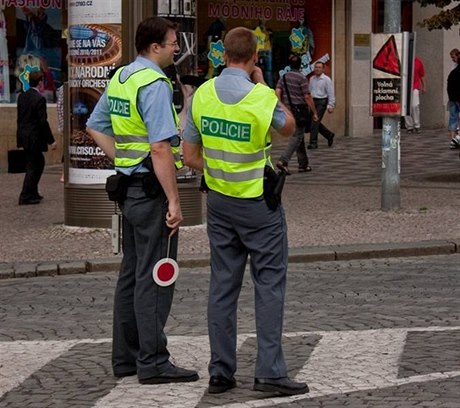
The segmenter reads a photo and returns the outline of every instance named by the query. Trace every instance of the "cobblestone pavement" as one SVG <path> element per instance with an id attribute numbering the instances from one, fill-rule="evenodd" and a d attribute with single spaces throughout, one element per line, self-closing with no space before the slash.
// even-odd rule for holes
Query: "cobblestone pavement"
<path id="1" fill-rule="evenodd" d="M 283 197 L 288 225 L 289 247 L 308 247 L 343 244 L 392 243 L 432 240 L 454 240 L 460 237 L 460 219 L 458 212 L 460 197 L 460 162 L 457 150 L 448 150 L 449 142 L 444 129 L 438 130 L 425 130 L 419 135 L 408 135 L 403 132 L 401 138 L 401 210 L 387 212 L 381 211 L 381 133 L 377 131 L 367 137 L 338 137 L 332 148 L 326 146 L 324 139 L 320 139 L 319 149 L 308 152 L 313 169 L 311 173 L 297 174 L 294 157 L 291 163 L 292 175 L 288 177 Z M 0 263 L 43 262 L 66 260 L 87 260 L 112 256 L 109 229 L 81 228 L 64 226 L 63 184 L 59 182 L 61 166 L 52 166 L 47 168 L 40 184 L 41 191 L 45 198 L 39 206 L 18 206 L 17 201 L 23 178 L 22 174 L 0 173 L 0 201 Z M 179 257 L 200 254 L 206 254 L 210 251 L 204 225 L 180 228 Z M 272 155 L 276 161 L 287 140 L 275 139 Z"/>
<path id="2" fill-rule="evenodd" d="M 135 376 L 117 380 L 111 376 L 110 364 L 112 297 L 117 273 L 108 273 L 6 280 L 0 281 L 0 407 L 5 408 L 49 408 L 238 407 L 338 407 L 396 408 L 415 407 L 460 408 L 460 254 L 438 256 L 298 264 L 290 264 L 289 270 L 285 317 L 284 349 L 291 377 L 309 382 L 311 392 L 307 395 L 288 397 L 252 391 L 255 348 L 252 284 L 247 272 L 239 304 L 239 320 L 237 388 L 218 396 L 207 395 L 207 365 L 209 353 L 205 317 L 209 268 L 183 269 L 176 287 L 175 299 L 167 328 L 170 350 L 176 363 L 197 369 L 202 377 L 198 382 L 178 385 L 140 386 Z"/>

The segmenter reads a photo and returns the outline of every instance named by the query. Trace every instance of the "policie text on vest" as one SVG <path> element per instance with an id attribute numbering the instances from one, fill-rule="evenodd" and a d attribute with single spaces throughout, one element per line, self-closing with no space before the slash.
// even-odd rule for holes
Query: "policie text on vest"
<path id="1" fill-rule="evenodd" d="M 224 138 L 236 141 L 246 142 L 250 141 L 251 128 L 251 124 L 231 121 L 205 116 L 201 117 L 201 127 L 202 133 L 206 135 Z"/>
<path id="2" fill-rule="evenodd" d="M 130 117 L 130 102 L 129 100 L 112 97 L 108 97 L 110 114 L 126 117 Z"/>

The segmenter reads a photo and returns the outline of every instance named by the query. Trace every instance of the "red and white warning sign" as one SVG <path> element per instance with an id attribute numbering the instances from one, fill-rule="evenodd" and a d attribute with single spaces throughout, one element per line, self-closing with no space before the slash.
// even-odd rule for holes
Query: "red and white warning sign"
<path id="1" fill-rule="evenodd" d="M 376 55 L 373 59 L 373 68 L 396 76 L 401 76 L 401 62 L 398 51 L 394 34 L 389 36 L 388 40 L 384 44 L 379 50 Z"/>
<path id="2" fill-rule="evenodd" d="M 166 257 L 159 260 L 155 264 L 152 272 L 152 276 L 155 283 L 163 287 L 168 286 L 172 284 L 176 281 L 179 274 L 179 267 L 177 263 L 174 259 L 170 258 L 170 246 L 172 233 L 168 237 L 167 252 Z"/>
<path id="3" fill-rule="evenodd" d="M 398 33 L 396 34 L 372 34 L 372 86 L 371 107 L 373 116 L 401 116 L 401 69 L 402 41 L 402 35 Z"/>
<path id="4" fill-rule="evenodd" d="M 157 285 L 164 287 L 172 284 L 176 281 L 179 274 L 179 267 L 177 263 L 174 259 L 170 258 L 163 258 L 158 261 L 155 265 L 153 269 L 153 279 Z"/>

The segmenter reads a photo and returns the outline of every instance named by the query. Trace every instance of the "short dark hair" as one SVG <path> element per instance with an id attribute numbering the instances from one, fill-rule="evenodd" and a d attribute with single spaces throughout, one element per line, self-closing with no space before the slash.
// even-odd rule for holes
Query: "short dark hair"
<path id="1" fill-rule="evenodd" d="M 299 56 L 295 55 L 291 55 L 289 58 L 289 64 L 291 68 L 296 70 L 300 69 L 301 65 L 301 60 Z"/>
<path id="2" fill-rule="evenodd" d="M 161 17 L 153 16 L 145 19 L 138 25 L 135 38 L 135 46 L 138 54 L 143 54 L 148 48 L 151 44 L 156 43 L 160 44 L 164 41 L 167 34 L 169 30 L 177 30 L 177 24 L 171 21 Z"/>
<path id="3" fill-rule="evenodd" d="M 453 56 L 456 60 L 458 64 L 460 57 L 460 50 L 459 50 L 456 48 L 455 48 L 450 51 L 450 54 L 452 58 Z"/>
<path id="4" fill-rule="evenodd" d="M 229 62 L 240 63 L 246 63 L 251 59 L 256 52 L 257 48 L 257 38 L 254 33 L 254 32 L 244 27 L 237 27 L 230 30 L 226 35 L 224 41 L 224 49 Z"/>
<path id="5" fill-rule="evenodd" d="M 317 64 L 318 64 L 322 66 L 323 69 L 325 66 L 324 62 L 320 61 L 316 61 L 314 64 L 315 67 Z"/>
<path id="6" fill-rule="evenodd" d="M 41 80 L 42 81 L 44 77 L 44 76 L 42 71 L 38 70 L 37 70 L 29 73 L 29 83 L 30 87 L 37 87 Z"/>

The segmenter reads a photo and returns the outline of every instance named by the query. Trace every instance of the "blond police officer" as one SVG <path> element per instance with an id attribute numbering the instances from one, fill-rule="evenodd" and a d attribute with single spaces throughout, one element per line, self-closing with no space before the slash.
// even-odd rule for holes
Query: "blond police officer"
<path id="1" fill-rule="evenodd" d="M 292 135 L 295 125 L 293 117 L 278 100 L 273 90 L 266 86 L 261 70 L 255 65 L 257 61 L 257 40 L 253 32 L 243 27 L 237 27 L 227 33 L 224 42 L 226 67 L 219 77 L 209 80 L 198 88 L 193 98 L 184 135 L 184 159 L 186 164 L 203 172 L 209 189 L 207 200 L 207 211 L 208 232 L 211 250 L 211 274 L 208 310 L 208 326 L 211 350 L 209 393 L 221 393 L 236 386 L 234 377 L 236 366 L 237 303 L 247 259 L 251 256 L 251 274 L 254 282 L 258 351 L 255 372 L 254 390 L 277 392 L 285 394 L 301 394 L 308 391 L 308 384 L 295 382 L 289 379 L 281 345 L 288 250 L 284 211 L 280 204 L 272 210 L 264 199 L 264 175 L 266 166 L 272 167 L 270 156 L 271 141 L 269 130 L 271 125 L 282 135 L 288 137 Z"/>

